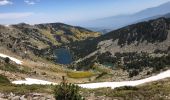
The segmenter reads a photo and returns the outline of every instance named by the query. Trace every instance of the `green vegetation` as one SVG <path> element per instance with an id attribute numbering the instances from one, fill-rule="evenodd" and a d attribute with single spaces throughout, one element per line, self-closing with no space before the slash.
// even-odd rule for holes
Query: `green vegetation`
<path id="1" fill-rule="evenodd" d="M 150 54 L 146 53 L 139 53 L 141 54 L 135 53 L 127 53 L 125 54 L 125 53 L 123 54 L 117 58 L 123 57 L 124 59 L 123 58 L 124 65 L 123 65 L 125 70 L 126 70 L 130 73 L 130 77 L 137 75 L 138 75 L 139 72 L 143 70 L 143 69 L 148 67 L 153 68 L 153 72 L 156 72 L 162 70 L 170 65 L 170 55 L 158 57 L 153 57 L 148 55 Z"/>
<path id="2" fill-rule="evenodd" d="M 9 84 L 10 82 L 6 77 L 0 74 L 0 85 L 1 83 L 5 84 Z"/>
<path id="3" fill-rule="evenodd" d="M 11 60 L 7 57 L 4 59 L 5 63 L 9 63 L 10 61 Z"/>
<path id="4" fill-rule="evenodd" d="M 0 92 L 3 93 L 11 93 L 12 92 L 18 94 L 34 93 L 36 92 L 37 93 L 53 93 L 53 90 L 54 86 L 50 85 L 21 85 L 7 84 L 0 84 Z"/>
<path id="5" fill-rule="evenodd" d="M 49 39 L 50 39 L 51 42 L 55 45 L 59 45 L 58 41 L 57 41 L 53 35 L 54 34 L 51 34 L 50 30 L 40 29 L 40 33 L 41 33 L 47 37 Z"/>
<path id="6" fill-rule="evenodd" d="M 165 79 L 167 80 L 157 81 L 159 82 L 154 82 L 147 84 L 145 84 L 141 86 L 134 87 L 128 86 L 116 88 L 114 90 L 110 88 L 91 89 L 83 89 L 81 90 L 83 94 L 84 97 L 88 97 L 91 95 L 89 94 L 94 94 L 95 98 L 101 97 L 105 97 L 103 98 L 106 99 L 111 98 L 108 100 L 112 99 L 110 100 L 114 99 L 123 100 L 169 100 L 166 98 L 169 98 L 170 90 L 170 79 Z"/>
<path id="7" fill-rule="evenodd" d="M 96 57 L 94 56 L 91 57 L 82 61 L 78 63 L 77 62 L 77 66 L 76 69 L 79 70 L 88 70 L 92 69 L 94 62 L 95 64 Z"/>
<path id="8" fill-rule="evenodd" d="M 68 77 L 73 78 L 87 78 L 91 77 L 95 75 L 93 72 L 89 71 L 81 71 L 83 72 L 80 71 L 78 72 L 69 72 L 67 73 Z"/>
<path id="9" fill-rule="evenodd" d="M 78 69 L 87 69 L 85 70 L 94 69 L 95 71 L 95 68 L 90 67 L 94 65 L 94 63 L 104 64 L 104 67 L 106 63 L 113 66 L 109 66 L 109 68 L 113 69 L 117 68 L 121 68 L 126 71 L 129 72 L 129 77 L 131 77 L 135 76 L 139 74 L 139 72 L 144 71 L 142 70 L 146 68 L 150 68 L 154 69 L 149 73 L 158 72 L 161 70 L 163 70 L 169 66 L 170 66 L 170 54 L 158 57 L 154 56 L 156 57 L 150 56 L 150 54 L 145 52 L 138 53 L 136 52 L 120 53 L 115 53 L 115 56 L 112 56 L 112 54 L 108 52 L 106 52 L 101 54 L 99 53 L 83 61 L 78 63 L 78 66 L 81 66 L 81 68 L 78 67 Z"/>
<path id="10" fill-rule="evenodd" d="M 62 82 L 60 85 L 56 86 L 55 91 L 54 89 L 55 99 L 58 100 L 84 100 L 84 99 L 80 94 L 79 92 L 81 91 L 79 91 L 80 89 L 81 88 L 76 85 L 69 83 Z"/>
<path id="11" fill-rule="evenodd" d="M 81 98 L 80 93 L 83 97 L 87 98 L 91 96 L 91 94 L 94 94 L 93 100 L 94 99 L 101 97 L 104 97 L 104 99 L 110 98 L 113 99 L 128 100 L 138 100 L 136 99 L 143 100 L 167 100 L 167 97 L 169 97 L 170 91 L 170 79 L 167 79 L 156 82 L 154 82 L 135 87 L 130 86 L 126 86 L 113 89 L 109 88 L 90 89 L 86 89 L 80 88 L 72 84 L 61 83 L 61 84 L 57 86 L 49 85 L 17 85 L 0 83 L 0 92 L 3 93 L 9 93 L 13 92 L 15 94 L 37 93 L 42 93 L 55 94 L 55 98 L 60 98 L 70 97 Z M 74 100 L 82 100 L 80 99 L 73 99 Z M 59 100 L 63 100 L 63 99 L 59 99 Z M 64 99 L 64 100 L 68 100 L 66 99 Z M 71 99 L 69 99 L 69 100 L 73 100 Z M 3 75 L 2 77 L 4 77 Z M 6 81 L 6 78 L 5 79 Z"/>
<path id="12" fill-rule="evenodd" d="M 39 93 L 53 93 L 53 90 L 55 86 L 51 85 L 19 85 L 11 84 L 9 80 L 7 79 L 8 78 L 2 75 L 0 75 L 0 93 L 10 93 L 12 92 L 16 94 L 23 94 L 36 92 Z"/>
<path id="13" fill-rule="evenodd" d="M 1 66 L 0 69 L 5 71 L 16 72 L 20 71 L 20 70 L 17 66 L 10 64 L 5 64 Z"/>
<path id="14" fill-rule="evenodd" d="M 129 86 L 125 86 L 121 87 L 115 88 L 116 91 L 127 90 L 138 90 L 138 88 L 137 87 Z"/>
<path id="15" fill-rule="evenodd" d="M 102 78 L 100 77 L 104 77 L 102 76 L 109 74 L 107 72 L 103 72 L 99 74 L 96 78 L 97 79 Z"/>
<path id="16" fill-rule="evenodd" d="M 46 93 L 50 93 L 54 92 L 51 90 L 55 87 L 51 85 L 15 85 L 10 83 L 10 82 L 5 76 L 1 75 L 0 76 L 0 92 L 5 93 L 9 93 L 11 92 L 19 94 L 31 93 L 36 92 Z"/>
<path id="17" fill-rule="evenodd" d="M 13 65 L 8 63 L 0 66 L 0 70 L 2 70 L 12 72 L 16 72 L 17 73 L 18 72 L 23 73 L 27 73 L 31 71 L 31 69 L 27 67 L 24 66 L 23 68 L 23 66 L 20 68 L 15 65 Z"/>

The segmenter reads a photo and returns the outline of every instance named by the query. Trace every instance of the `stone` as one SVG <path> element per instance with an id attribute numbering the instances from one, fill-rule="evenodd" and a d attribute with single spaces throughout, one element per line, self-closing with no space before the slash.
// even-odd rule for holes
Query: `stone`
<path id="1" fill-rule="evenodd" d="M 4 97 L 4 94 L 0 93 L 0 97 Z M 1 99 L 0 98 L 0 100 L 1 100 Z"/>
<path id="2" fill-rule="evenodd" d="M 20 100 L 28 100 L 24 97 L 26 96 L 24 95 L 20 97 Z"/>
<path id="3" fill-rule="evenodd" d="M 40 98 L 38 97 L 33 97 L 33 100 L 40 100 Z"/>
<path id="4" fill-rule="evenodd" d="M 5 99 L 0 97 L 0 100 L 7 100 L 9 99 Z"/>
<path id="5" fill-rule="evenodd" d="M 10 95 L 12 97 L 16 95 L 11 92 Z"/>
<path id="6" fill-rule="evenodd" d="M 46 98 L 45 97 L 41 97 L 40 100 L 46 100 Z"/>
<path id="7" fill-rule="evenodd" d="M 20 96 L 16 96 L 11 99 L 12 100 L 20 100 Z"/>

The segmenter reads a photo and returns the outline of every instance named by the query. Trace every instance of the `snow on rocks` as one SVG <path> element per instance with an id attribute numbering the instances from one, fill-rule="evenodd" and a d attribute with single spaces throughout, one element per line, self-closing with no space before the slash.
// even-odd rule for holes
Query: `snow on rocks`
<path id="1" fill-rule="evenodd" d="M 24 84 L 29 85 L 36 84 L 45 85 L 49 85 L 54 84 L 52 85 L 57 85 L 57 83 L 47 81 L 41 80 L 31 78 L 27 78 L 24 80 L 14 81 L 11 83 L 16 84 Z"/>
<path id="2" fill-rule="evenodd" d="M 4 58 L 8 57 L 9 59 L 20 65 L 22 64 L 22 61 L 10 56 L 8 56 L 4 54 L 1 54 L 0 52 L 0 57 Z"/>
<path id="3" fill-rule="evenodd" d="M 114 82 L 108 82 L 94 83 L 82 84 L 78 84 L 79 86 L 83 88 L 87 88 L 91 89 L 98 88 L 111 87 L 113 89 L 117 87 L 128 86 L 135 86 L 146 83 L 161 80 L 159 79 L 164 79 L 170 77 L 170 70 L 166 70 L 168 71 L 165 71 L 157 75 L 153 76 L 152 76 L 148 78 L 143 79 L 134 81 L 130 81 Z M 11 83 L 16 84 L 24 84 L 29 85 L 34 84 L 49 85 L 54 84 L 52 85 L 57 85 L 57 83 L 55 83 L 47 81 L 35 79 L 30 78 L 26 78 L 26 80 L 14 81 Z"/>

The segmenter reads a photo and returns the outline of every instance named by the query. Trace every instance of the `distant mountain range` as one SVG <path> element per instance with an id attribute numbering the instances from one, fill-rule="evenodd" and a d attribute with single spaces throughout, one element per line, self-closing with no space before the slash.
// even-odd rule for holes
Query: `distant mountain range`
<path id="1" fill-rule="evenodd" d="M 103 28 L 94 28 L 90 27 L 88 28 L 87 26 L 86 28 L 95 32 L 98 32 L 102 34 L 110 33 L 108 32 L 112 31 L 112 29 L 108 29 L 106 28 L 107 29 Z"/>
<path id="2" fill-rule="evenodd" d="M 159 18 L 162 17 L 166 18 L 170 18 L 170 13 L 169 13 L 162 15 L 158 15 L 151 17 L 140 20 L 140 22 L 145 21 L 146 21 Z"/>
<path id="3" fill-rule="evenodd" d="M 144 19 L 148 20 L 148 18 L 152 19 L 152 17 L 156 16 L 158 16 L 154 18 L 156 18 L 161 17 L 159 16 L 165 15 L 169 13 L 170 13 L 170 2 L 168 2 L 159 6 L 147 9 L 144 10 L 134 14 L 127 15 L 123 15 L 113 16 L 105 18 L 94 20 L 92 20 L 82 25 L 90 27 L 100 28 L 100 30 L 107 29 L 117 29 L 122 27 L 125 26 L 135 23 L 142 21 L 144 21 Z"/>

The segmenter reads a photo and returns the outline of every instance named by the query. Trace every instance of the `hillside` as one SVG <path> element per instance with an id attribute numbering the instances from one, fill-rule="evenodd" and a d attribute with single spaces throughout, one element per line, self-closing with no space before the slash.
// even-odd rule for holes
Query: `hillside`
<path id="1" fill-rule="evenodd" d="M 45 24 L 42 24 L 34 25 L 42 31 L 43 34 L 45 32 L 46 34 L 44 35 L 49 35 L 51 34 L 51 36 L 48 36 L 49 38 L 52 37 L 61 44 L 65 43 L 69 43 L 75 41 L 83 40 L 88 38 L 91 37 L 98 37 L 100 34 L 96 32 L 93 32 L 87 29 L 80 27 L 76 26 L 72 26 L 61 23 L 49 23 Z M 49 33 L 50 31 L 50 34 Z"/>
<path id="2" fill-rule="evenodd" d="M 0 74 L 6 76 L 11 81 L 30 77 L 32 78 L 45 79 L 49 81 L 56 82 L 60 82 L 62 78 L 62 76 L 66 76 L 70 82 L 82 82 L 82 80 L 87 81 L 88 81 L 88 79 L 84 79 L 80 80 L 70 78 L 67 74 L 68 72 L 72 73 L 72 70 L 66 69 L 67 65 L 62 65 L 57 62 L 55 62 L 56 60 L 55 50 L 61 46 L 62 44 L 66 44 L 74 41 L 78 41 L 83 40 L 87 38 L 96 37 L 100 35 L 99 33 L 95 32 L 79 27 L 72 26 L 60 23 L 53 23 L 45 24 L 31 25 L 23 23 L 18 24 L 6 26 L 2 25 L 0 25 Z M 6 63 L 4 57 L 10 57 L 10 59 L 9 63 Z M 19 61 L 19 63 L 15 63 L 14 64 L 13 59 Z M 92 73 L 91 76 L 93 76 Z"/>
<path id="3" fill-rule="evenodd" d="M 170 100 L 170 0 L 0 0 L 0 100 Z"/>
<path id="4" fill-rule="evenodd" d="M 54 99 L 52 95 L 51 96 L 54 86 L 48 84 L 56 84 L 62 82 L 62 76 L 65 76 L 68 82 L 75 83 L 83 83 L 85 84 L 80 84 L 81 90 L 82 95 L 88 99 L 112 99 L 121 98 L 119 99 L 127 98 L 138 99 L 137 95 L 141 95 L 141 98 L 146 95 L 144 98 L 150 99 L 152 95 L 155 98 L 168 98 L 169 88 L 169 79 L 159 80 L 164 78 L 169 77 L 169 73 L 170 61 L 170 18 L 159 18 L 157 19 L 143 22 L 127 26 L 117 30 L 112 31 L 104 35 L 99 36 L 99 34 L 79 27 L 75 27 L 59 23 L 45 24 L 34 25 L 22 24 L 7 26 L 0 26 L 1 37 L 0 40 L 1 41 L 0 64 L 0 93 L 5 96 L 0 96 L 0 98 L 32 98 L 37 97 L 37 99 L 42 98 L 47 98 Z M 71 54 L 73 58 L 74 62 L 67 63 L 67 65 L 62 65 L 54 63 L 52 58 L 57 52 L 63 60 L 70 57 L 67 55 Z M 100 87 L 111 87 L 113 88 L 91 89 L 83 89 L 86 88 L 97 88 Z M 13 85 L 16 84 L 20 84 L 22 83 L 26 83 L 31 85 Z M 158 82 L 154 82 L 147 85 L 146 82 L 150 82 L 158 80 Z M 146 91 L 149 93 L 147 94 L 142 94 Z M 67 68 L 67 67 L 75 69 L 73 70 Z M 130 97 L 131 94 L 136 97 Z M 160 93 L 160 97 L 156 95 Z M 36 92 L 40 93 L 37 96 Z M 165 85 L 163 88 L 161 84 Z M 74 71 L 76 70 L 82 70 L 80 71 Z M 162 91 L 161 93 L 156 91 Z M 164 70 L 168 71 L 163 72 Z M 158 74 L 159 72 L 163 73 Z M 135 81 L 128 81 L 133 80 Z M 102 83 L 95 83 L 100 82 Z"/>
<path id="5" fill-rule="evenodd" d="M 169 60 L 170 54 L 169 56 L 170 50 L 170 19 L 164 18 L 159 18 L 159 19 L 143 22 L 127 26 L 117 30 L 111 32 L 94 39 L 89 39 L 84 41 L 73 43 L 69 45 L 68 45 L 71 51 L 72 53 L 73 51 L 75 61 L 73 65 L 75 67 L 79 70 L 82 70 L 95 69 L 94 67 L 96 63 L 106 67 L 110 67 L 113 69 L 121 69 L 125 70 L 129 73 L 129 77 L 138 75 L 140 71 L 142 74 L 145 69 L 144 73 L 150 75 L 148 74 L 158 72 L 162 69 L 166 68 L 170 65 Z"/>
<path id="6" fill-rule="evenodd" d="M 0 42 L 1 48 L 0 48 L 2 52 L 5 52 L 6 50 L 16 54 L 24 58 L 35 58 L 33 57 L 29 57 L 35 55 L 35 56 L 39 56 L 48 58 L 53 59 L 53 50 L 58 47 L 62 44 L 70 43 L 70 42 L 83 40 L 90 37 L 96 37 L 100 35 L 100 34 L 80 27 L 76 27 L 60 23 L 38 24 L 40 25 L 31 25 L 23 23 L 20 24 L 7 26 L 0 26 Z"/>

